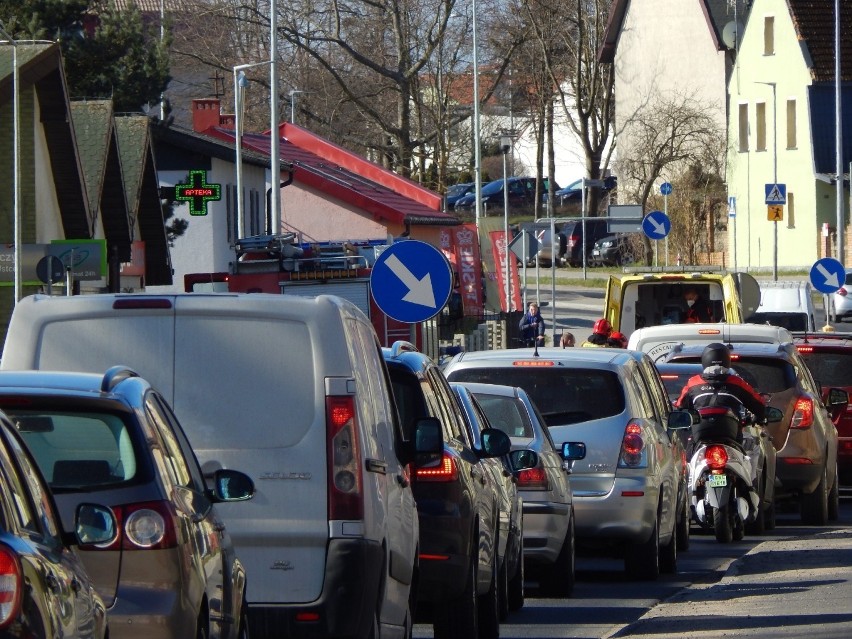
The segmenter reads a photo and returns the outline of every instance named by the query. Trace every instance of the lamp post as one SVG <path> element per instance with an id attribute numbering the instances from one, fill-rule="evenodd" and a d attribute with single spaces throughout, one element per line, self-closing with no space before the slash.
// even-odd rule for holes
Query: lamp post
<path id="1" fill-rule="evenodd" d="M 279 234 L 281 225 L 280 214 L 280 187 L 280 141 L 278 107 L 278 83 L 276 58 L 277 60 L 277 0 L 271 0 L 270 15 L 270 134 L 270 150 L 271 196 L 270 200 L 271 216 L 271 232 L 274 236 Z"/>
<path id="2" fill-rule="evenodd" d="M 478 234 L 482 209 L 481 194 L 482 189 L 481 170 L 480 125 L 479 87 L 478 68 L 478 53 L 476 0 L 472 0 L 473 64 L 473 97 L 474 121 L 473 125 L 474 131 L 474 160 L 475 198 L 475 220 L 477 231 L 477 241 L 479 241 Z"/>
<path id="3" fill-rule="evenodd" d="M 834 6 L 835 12 L 835 127 L 836 167 L 836 215 L 837 237 L 837 259 L 845 265 L 844 236 L 843 162 L 841 100 L 841 79 L 840 16 L 840 0 L 835 0 Z M 850 184 L 852 184 L 852 174 L 850 174 Z"/>
<path id="4" fill-rule="evenodd" d="M 295 119 L 296 95 L 306 93 L 306 91 L 293 89 L 289 91 L 290 101 L 290 122 L 295 124 Z"/>
<path id="5" fill-rule="evenodd" d="M 500 148 L 503 155 L 503 181 L 504 203 L 504 240 L 505 244 L 504 257 L 505 287 L 506 312 L 512 311 L 511 294 L 510 271 L 510 251 L 508 247 L 509 241 L 508 213 L 509 205 L 508 183 L 507 172 L 507 156 L 512 146 L 512 137 L 508 135 L 502 135 L 500 138 Z"/>
<path id="6" fill-rule="evenodd" d="M 242 90 L 248 86 L 248 81 L 244 72 L 247 69 L 271 63 L 270 61 L 259 62 L 233 66 L 234 90 L 235 130 L 235 146 L 236 156 L 235 160 L 236 176 L 236 183 L 237 239 L 242 239 L 244 234 L 243 174 L 242 167 L 242 112 L 244 104 Z M 271 181 L 274 189 L 278 181 L 272 172 Z M 273 137 L 277 137 L 277 127 L 271 133 Z"/>
<path id="7" fill-rule="evenodd" d="M 13 92 L 14 96 L 13 109 L 13 180 L 14 254 L 13 258 L 14 276 L 14 301 L 15 305 L 22 298 L 22 275 L 21 271 L 22 241 L 22 225 L 20 203 L 20 158 L 21 154 L 20 143 L 20 98 L 19 75 L 17 56 L 17 41 L 6 31 L 4 26 L 0 22 L 0 35 L 6 37 L 13 48 Z"/>

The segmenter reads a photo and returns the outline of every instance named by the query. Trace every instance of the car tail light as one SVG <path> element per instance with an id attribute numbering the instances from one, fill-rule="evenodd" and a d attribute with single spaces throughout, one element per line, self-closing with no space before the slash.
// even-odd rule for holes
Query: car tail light
<path id="1" fill-rule="evenodd" d="M 723 446 L 715 445 L 710 445 L 705 450 L 705 460 L 708 466 L 712 470 L 723 470 L 727 464 L 728 458 L 727 452 Z"/>
<path id="2" fill-rule="evenodd" d="M 847 290 L 843 287 L 842 287 L 837 291 L 836 292 L 837 294 L 845 297 L 847 294 Z"/>
<path id="3" fill-rule="evenodd" d="M 327 423 L 329 486 L 328 517 L 333 520 L 362 520 L 364 511 L 359 446 L 354 397 L 350 396 L 332 396 L 326 398 L 326 413 Z"/>
<path id="4" fill-rule="evenodd" d="M 794 404 L 794 412 L 790 424 L 790 429 L 805 429 L 811 427 L 813 423 L 814 407 L 812 399 L 807 397 L 799 397 Z"/>
<path id="5" fill-rule="evenodd" d="M 647 455 L 645 449 L 641 425 L 635 422 L 630 422 L 626 427 L 622 442 L 621 450 L 619 458 L 618 466 L 622 468 L 639 468 L 647 466 Z"/>
<path id="6" fill-rule="evenodd" d="M 80 544 L 80 548 L 87 551 L 106 550 L 159 550 L 177 547 L 178 543 L 177 536 L 176 511 L 174 505 L 168 501 L 162 500 L 121 505 L 111 507 L 117 523 L 119 533 L 111 543 L 99 545 Z"/>
<path id="7" fill-rule="evenodd" d="M 543 467 L 536 467 L 534 468 L 522 470 L 517 473 L 517 488 L 520 490 L 542 490 L 546 491 L 550 490 L 549 482 L 546 471 Z"/>
<path id="8" fill-rule="evenodd" d="M 455 458 L 451 455 L 445 452 L 442 457 L 439 464 L 435 466 L 427 466 L 417 468 L 416 475 L 417 480 L 421 481 L 438 482 L 450 482 L 457 481 L 458 477 L 458 466 Z"/>
<path id="9" fill-rule="evenodd" d="M 798 345 L 797 349 L 799 353 L 812 353 L 815 349 L 811 346 L 806 346 Z"/>
<path id="10" fill-rule="evenodd" d="M 17 555 L 9 548 L 5 546 L 0 546 L 0 628 L 4 628 L 17 618 L 20 610 L 22 591 L 22 571 Z"/>
<path id="11" fill-rule="evenodd" d="M 579 245 L 580 241 L 580 236 L 578 235 L 572 235 L 568 237 L 567 238 L 567 247 L 572 248 Z"/>

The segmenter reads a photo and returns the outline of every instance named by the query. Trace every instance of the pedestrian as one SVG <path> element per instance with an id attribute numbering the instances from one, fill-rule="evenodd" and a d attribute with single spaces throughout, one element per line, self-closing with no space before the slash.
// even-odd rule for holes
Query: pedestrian
<path id="1" fill-rule="evenodd" d="M 519 323 L 519 328 L 521 332 L 521 338 L 523 346 L 536 346 L 543 345 L 545 332 L 545 323 L 540 313 L 537 302 L 531 302 L 528 307 L 528 311 L 524 315 Z"/>
<path id="2" fill-rule="evenodd" d="M 685 323 L 704 323 L 713 321 L 711 309 L 707 301 L 700 295 L 695 287 L 687 287 L 683 295 L 687 308 L 685 314 Z"/>
<path id="3" fill-rule="evenodd" d="M 575 338 L 573 334 L 567 331 L 562 334 L 560 340 L 560 344 L 562 348 L 571 347 L 575 347 Z"/>
<path id="4" fill-rule="evenodd" d="M 604 318 L 601 318 L 594 323 L 592 333 L 589 337 L 582 345 L 584 347 L 606 347 L 608 338 L 612 332 L 612 327 L 609 321 Z"/>

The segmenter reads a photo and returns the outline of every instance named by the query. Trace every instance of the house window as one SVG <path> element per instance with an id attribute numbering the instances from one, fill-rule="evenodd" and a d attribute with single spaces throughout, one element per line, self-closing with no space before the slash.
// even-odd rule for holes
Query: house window
<path id="1" fill-rule="evenodd" d="M 764 18 L 764 55 L 774 55 L 774 17 L 770 16 Z"/>
<path id="2" fill-rule="evenodd" d="M 250 235 L 254 236 L 256 235 L 260 235 L 262 231 L 261 222 L 261 217 L 259 207 L 259 199 L 257 190 L 252 189 L 249 194 L 250 209 L 249 213 L 250 225 Z"/>
<path id="3" fill-rule="evenodd" d="M 229 244 L 233 245 L 236 238 L 236 222 L 237 214 L 236 185 L 227 185 L 225 190 L 226 200 L 226 224 L 227 240 Z"/>
<path id="4" fill-rule="evenodd" d="M 796 107 L 796 100 L 792 98 L 787 100 L 786 121 L 787 119 L 787 149 L 795 149 L 797 145 Z"/>
<path id="5" fill-rule="evenodd" d="M 748 123 L 748 104 L 740 104 L 739 107 L 739 152 L 746 152 L 749 150 L 748 137 L 748 132 L 749 128 Z"/>
<path id="6" fill-rule="evenodd" d="M 766 151 L 766 103 L 756 103 L 756 151 Z"/>
<path id="7" fill-rule="evenodd" d="M 787 205 L 786 205 L 787 228 L 795 228 L 795 201 L 794 194 L 788 191 L 786 195 Z"/>

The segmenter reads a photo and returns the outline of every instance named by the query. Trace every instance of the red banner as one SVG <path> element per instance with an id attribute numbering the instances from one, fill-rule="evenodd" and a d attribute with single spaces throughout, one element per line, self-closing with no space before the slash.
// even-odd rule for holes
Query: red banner
<path id="1" fill-rule="evenodd" d="M 441 230 L 441 249 L 452 265 L 454 273 L 458 278 L 458 291 L 462 297 L 465 316 L 480 316 L 483 312 L 482 279 L 481 259 L 478 247 L 476 226 L 471 223 Z"/>
<path id="2" fill-rule="evenodd" d="M 495 262 L 495 270 L 500 293 L 502 311 L 515 310 L 523 310 L 520 289 L 517 261 L 513 253 L 509 253 L 509 272 L 511 291 L 512 308 L 507 308 L 506 299 L 505 267 L 508 248 L 504 231 L 491 231 L 489 234 Z"/>

